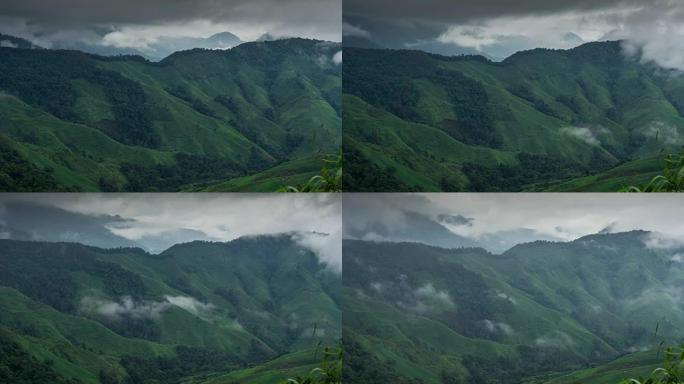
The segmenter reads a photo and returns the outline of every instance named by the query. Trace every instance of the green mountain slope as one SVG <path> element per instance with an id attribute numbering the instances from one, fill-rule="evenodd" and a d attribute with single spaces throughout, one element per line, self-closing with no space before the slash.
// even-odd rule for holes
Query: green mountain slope
<path id="1" fill-rule="evenodd" d="M 136 248 L 102 249 L 71 243 L 46 243 L 0 240 L 0 341 L 34 358 L 36 364 L 48 363 L 58 377 L 85 383 L 202 382 L 233 383 L 232 377 L 264 376 L 280 380 L 308 369 L 315 361 L 322 345 L 335 345 L 340 338 L 339 275 L 324 268 L 312 252 L 300 246 L 288 235 L 239 239 L 229 243 L 196 242 L 177 245 L 155 256 Z"/>
<path id="2" fill-rule="evenodd" d="M 589 236 L 567 243 L 541 241 L 517 246 L 497 256 L 478 248 L 446 249 L 411 243 L 377 243 L 349 240 L 344 243 L 343 303 L 346 383 L 381 383 L 383 377 L 399 383 L 518 383 L 524 380 L 531 382 L 564 382 L 559 377 L 587 377 L 599 377 L 607 368 L 598 368 L 568 375 L 567 371 L 577 371 L 602 364 L 638 350 L 656 348 L 661 340 L 676 342 L 684 337 L 680 325 L 684 319 L 684 309 L 680 289 L 684 280 L 684 266 L 672 257 L 674 250 L 653 250 L 646 247 L 647 231 Z M 649 353 L 632 356 L 630 365 L 639 374 L 656 362 Z M 629 358 L 613 363 L 613 378 Z"/>
<path id="3" fill-rule="evenodd" d="M 346 190 L 495 191 L 517 191 L 551 183 L 555 189 L 603 190 L 630 181 L 619 178 L 612 184 L 567 181 L 596 174 L 632 161 L 653 157 L 663 151 L 678 151 L 684 144 L 684 119 L 682 115 L 684 78 L 641 63 L 624 55 L 619 42 L 588 43 L 568 51 L 540 49 L 518 53 L 501 62 L 492 62 L 480 56 L 445 57 L 417 51 L 345 48 L 344 85 L 344 150 L 347 161 Z M 369 174 L 382 175 L 374 180 Z"/>
<path id="4" fill-rule="evenodd" d="M 103 57 L 73 51 L 0 48 L 0 138 L 2 145 L 14 157 L 2 159 L 0 185 L 4 190 L 27 189 L 54 190 L 58 189 L 83 190 L 175 191 L 194 184 L 219 184 L 228 180 L 258 173 L 282 163 L 312 159 L 318 153 L 338 152 L 340 144 L 341 66 L 331 59 L 341 49 L 339 44 L 313 40 L 290 39 L 243 44 L 228 51 L 193 50 L 176 53 L 156 64 L 135 56 Z M 49 175 L 41 189 L 24 180 L 13 170 L 18 167 Z"/>

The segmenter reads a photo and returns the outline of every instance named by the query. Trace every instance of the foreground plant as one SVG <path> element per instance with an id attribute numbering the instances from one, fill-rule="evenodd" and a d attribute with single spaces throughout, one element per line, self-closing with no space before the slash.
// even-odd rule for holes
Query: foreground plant
<path id="1" fill-rule="evenodd" d="M 663 174 L 656 176 L 643 188 L 632 186 L 626 189 L 627 192 L 680 192 L 684 191 L 684 154 L 680 155 L 667 155 L 664 160 L 665 164 Z"/>
<path id="2" fill-rule="evenodd" d="M 622 382 L 619 384 L 684 384 L 684 344 L 680 347 L 670 347 L 665 350 L 664 359 L 664 366 L 656 369 L 651 373 L 650 377 L 643 379 L 629 379 Z"/>
<path id="3" fill-rule="evenodd" d="M 310 178 L 304 185 L 296 186 L 286 186 L 277 190 L 277 192 L 289 192 L 293 193 L 302 192 L 342 192 L 342 155 L 328 155 L 323 158 L 323 165 L 319 175 L 316 175 Z"/>
<path id="4" fill-rule="evenodd" d="M 307 376 L 287 379 L 283 384 L 341 384 L 342 358 L 343 353 L 341 348 L 334 348 L 326 347 L 323 353 L 323 357 L 320 366 L 311 370 Z"/>

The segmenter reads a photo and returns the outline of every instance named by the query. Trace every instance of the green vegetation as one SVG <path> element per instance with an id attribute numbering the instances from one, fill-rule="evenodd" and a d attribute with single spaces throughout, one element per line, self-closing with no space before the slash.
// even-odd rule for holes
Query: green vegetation
<path id="1" fill-rule="evenodd" d="M 327 269 L 310 250 L 303 248 L 288 235 L 239 239 L 228 243 L 196 242 L 176 245 L 156 256 L 135 248 L 103 249 L 70 243 L 46 243 L 0 240 L 0 350 L 0 378 L 17 378 L 7 382 L 104 383 L 134 384 L 143 383 L 272 383 L 309 372 L 320 362 L 324 346 L 339 343 L 341 325 L 339 303 L 340 275 Z"/>
<path id="2" fill-rule="evenodd" d="M 672 258 L 678 250 L 651 249 L 644 244 L 649 232 L 635 232 L 591 235 L 566 243 L 541 241 L 518 245 L 498 256 L 478 248 L 445 249 L 412 243 L 380 243 L 346 240 L 344 244 L 343 309 L 343 337 L 345 349 L 345 367 L 342 378 L 345 383 L 378 383 L 382 382 L 435 384 L 454 383 L 491 383 L 560 384 L 571 383 L 614 384 L 626 378 L 647 375 L 657 367 L 662 356 L 657 351 L 662 340 L 680 340 L 684 338 L 680 325 L 684 317 L 678 290 L 684 278 L 684 267 Z M 659 323 L 656 339 L 653 332 L 654 323 Z"/>
<path id="3" fill-rule="evenodd" d="M 176 53 L 156 64 L 136 56 L 102 57 L 75 51 L 0 48 L 0 138 L 5 156 L 0 160 L 0 190 L 11 191 L 27 190 L 38 191 L 173 191 L 193 189 L 231 190 L 237 186 L 246 192 L 266 188 L 256 176 L 286 164 L 301 164 L 323 153 L 339 152 L 341 140 L 340 98 L 341 90 L 341 67 L 330 58 L 341 49 L 339 44 L 305 39 L 287 39 L 277 41 L 246 43 L 227 51 L 198 49 Z"/>
<path id="4" fill-rule="evenodd" d="M 597 42 L 566 50 L 539 49 L 518 53 L 501 62 L 493 62 L 479 56 L 446 57 L 418 51 L 345 48 L 343 100 L 344 153 L 346 160 L 345 191 L 517 191 L 530 190 L 615 191 L 654 176 L 653 160 L 661 153 L 680 149 L 684 143 L 684 105 L 681 100 L 684 79 L 624 56 L 619 42 Z"/>
<path id="5" fill-rule="evenodd" d="M 319 174 L 311 177 L 305 184 L 297 186 L 288 186 L 280 188 L 277 192 L 342 192 L 342 155 L 333 155 L 323 158 L 323 166 Z"/>
<path id="6" fill-rule="evenodd" d="M 680 384 L 684 383 L 684 347 L 670 347 L 664 352 L 665 358 L 664 366 L 654 370 L 648 378 L 638 380 L 634 379 L 626 380 L 621 383 L 626 384 Z"/>
<path id="7" fill-rule="evenodd" d="M 334 349 L 326 348 L 323 352 L 323 358 L 320 366 L 311 370 L 305 378 L 300 376 L 288 379 L 284 384 L 341 384 L 341 375 L 343 363 L 343 353 L 341 348 Z"/>
<path id="8" fill-rule="evenodd" d="M 684 155 L 667 155 L 664 160 L 665 167 L 664 168 L 663 174 L 653 177 L 645 187 L 641 188 L 633 186 L 627 189 L 628 192 L 680 192 L 684 191 Z"/>

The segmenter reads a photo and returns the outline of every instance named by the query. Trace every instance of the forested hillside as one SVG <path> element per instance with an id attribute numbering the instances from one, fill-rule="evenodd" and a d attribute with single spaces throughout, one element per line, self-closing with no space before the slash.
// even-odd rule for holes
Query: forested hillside
<path id="1" fill-rule="evenodd" d="M 72 243 L 46 243 L 0 240 L 0 371 L 0 377 L 19 383 L 271 383 L 308 372 L 319 364 L 324 346 L 337 346 L 340 336 L 340 274 L 327 269 L 310 250 L 301 247 L 290 235 L 245 238 L 226 243 L 195 242 L 176 245 L 159 254 L 150 254 L 138 248 L 103 249 Z"/>
<path id="2" fill-rule="evenodd" d="M 204 190 L 274 190 L 276 186 L 306 180 L 320 168 L 322 154 L 338 152 L 341 138 L 341 65 L 333 58 L 340 50 L 340 44 L 314 40 L 287 39 L 243 44 L 229 50 L 197 49 L 175 53 L 160 62 L 150 62 L 138 56 L 101 57 L 77 51 L 36 49 L 0 48 L 0 146 L 3 154 L 0 160 L 0 190 L 153 191 Z M 277 170 L 258 177 L 270 169 Z"/>
<path id="3" fill-rule="evenodd" d="M 419 51 L 345 48 L 344 85 L 344 151 L 346 159 L 345 189 L 352 191 L 496 191 L 553 190 L 616 191 L 623 187 L 642 184 L 662 168 L 662 153 L 679 152 L 684 144 L 684 77 L 624 55 L 620 42 L 595 42 L 569 50 L 539 49 L 517 53 L 501 62 L 494 62 L 480 56 L 445 57 Z"/>
<path id="4" fill-rule="evenodd" d="M 684 302 L 680 291 L 684 281 L 684 266 L 681 262 L 681 249 L 654 248 L 652 233 L 636 231 L 623 233 L 591 235 L 569 242 L 537 242 L 518 245 L 501 254 L 493 254 L 479 248 L 443 249 L 415 243 L 376 243 L 351 240 L 345 241 L 343 292 L 345 363 L 344 382 L 349 383 L 535 383 L 615 383 L 630 377 L 646 376 L 662 361 L 661 344 L 675 345 L 683 340 Z"/>

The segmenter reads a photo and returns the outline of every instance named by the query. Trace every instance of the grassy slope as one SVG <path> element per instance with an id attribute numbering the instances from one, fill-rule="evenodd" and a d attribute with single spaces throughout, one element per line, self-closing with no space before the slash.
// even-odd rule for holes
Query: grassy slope
<path id="1" fill-rule="evenodd" d="M 1 125 L 0 134 L 15 139 L 13 148 L 40 168 L 52 168 L 57 179 L 66 186 L 81 189 L 85 191 L 95 191 L 99 188 L 98 181 L 100 176 L 123 179 L 118 170 L 119 162 L 123 160 L 144 165 L 152 165 L 156 163 L 172 163 L 172 154 L 140 147 L 129 147 L 110 138 L 98 130 L 84 125 L 64 122 L 47 113 L 29 106 L 12 96 L 0 94 L 0 115 Z"/>
<path id="2" fill-rule="evenodd" d="M 534 184 L 525 188 L 529 191 L 570 192 L 613 192 L 618 191 L 630 186 L 638 186 L 645 185 L 654 177 L 662 173 L 663 165 L 662 158 L 658 156 L 630 161 L 608 170 L 597 174 L 567 181 L 563 181 Z"/>
<path id="3" fill-rule="evenodd" d="M 371 106 L 355 96 L 344 95 L 344 128 L 345 140 L 344 145 L 359 150 L 373 163 L 383 168 L 394 168 L 396 176 L 409 186 L 414 186 L 427 191 L 440 191 L 440 177 L 454 176 L 462 182 L 466 182 L 465 176 L 461 173 L 459 163 L 470 162 L 493 166 L 500 164 L 517 164 L 514 154 L 481 147 L 474 147 L 463 144 L 436 128 L 426 125 L 404 121 L 385 111 Z"/>
<path id="4" fill-rule="evenodd" d="M 314 349 L 292 353 L 281 356 L 266 363 L 227 374 L 214 374 L 201 377 L 196 377 L 188 379 L 184 384 L 236 384 L 240 383 L 261 384 L 274 384 L 289 378 L 307 374 L 319 365 L 320 361 L 320 352 Z"/>
<path id="5" fill-rule="evenodd" d="M 611 362 L 595 367 L 569 373 L 541 376 L 526 380 L 523 384 L 617 384 L 623 380 L 631 378 L 648 377 L 651 372 L 662 365 L 662 357 L 653 351 L 630 354 L 619 358 Z"/>
<path id="6" fill-rule="evenodd" d="M 322 156 L 314 156 L 314 157 L 299 159 L 283 163 L 265 171 L 253 175 L 241 177 L 214 184 L 202 185 L 192 185 L 185 188 L 184 191 L 189 192 L 201 191 L 212 192 L 272 192 L 285 185 L 298 185 L 304 183 L 312 177 L 319 173 L 322 162 Z"/>

